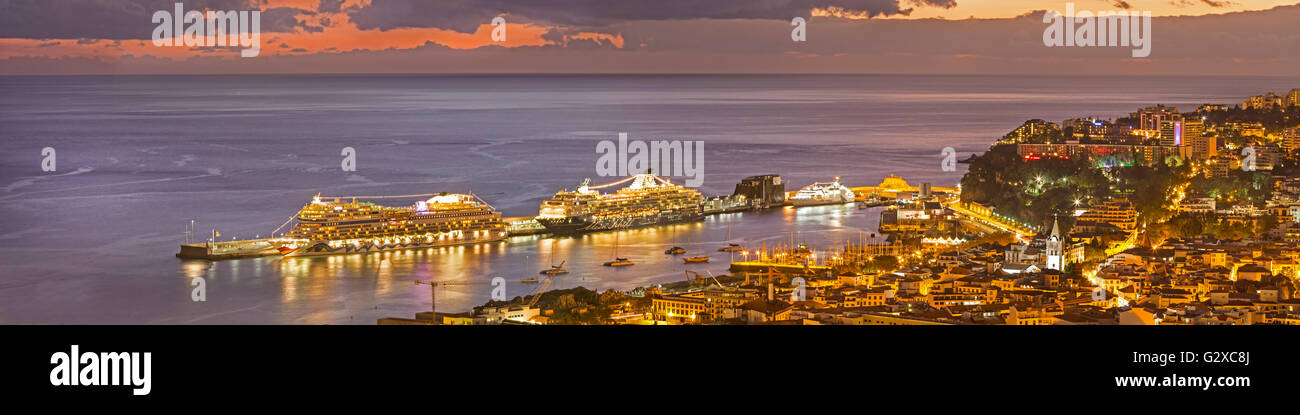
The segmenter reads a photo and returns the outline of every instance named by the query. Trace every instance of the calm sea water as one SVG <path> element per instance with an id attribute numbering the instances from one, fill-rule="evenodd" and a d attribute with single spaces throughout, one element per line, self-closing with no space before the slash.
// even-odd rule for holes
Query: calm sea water
<path id="1" fill-rule="evenodd" d="M 410 315 L 429 308 L 429 288 L 411 284 L 416 278 L 467 282 L 438 291 L 439 310 L 462 311 L 489 299 L 492 276 L 506 277 L 508 296 L 531 294 L 536 286 L 517 282 L 556 261 L 565 261 L 573 272 L 556 280 L 554 287 L 630 288 L 684 279 L 684 269 L 725 273 L 728 254 L 713 251 L 728 238 L 749 245 L 802 240 L 821 250 L 876 230 L 877 211 L 822 207 L 715 216 L 702 223 L 564 238 L 520 237 L 494 244 L 375 255 L 296 259 L 268 258 L 215 262 L 181 260 L 174 257 L 190 219 L 202 233 L 217 228 L 224 238 L 267 235 L 318 192 L 344 196 L 474 191 L 509 216 L 535 214 L 541 200 L 590 176 L 596 184 L 614 179 L 595 177 L 596 142 L 626 131 L 633 139 L 703 140 L 706 148 L 704 194 L 726 194 L 746 175 L 781 173 L 791 188 L 840 175 L 849 185 L 875 185 L 887 174 L 952 187 L 963 173 L 940 170 L 940 149 L 953 146 L 965 158 L 1030 117 L 1058 121 L 1077 116 L 1119 117 L 1141 106 L 1163 103 L 1189 110 L 1202 103 L 1235 103 L 1248 95 L 1295 88 L 1300 79 L 1234 78 L 911 76 L 135 76 L 131 77 L 0 77 L 0 323 L 280 323 L 373 324 L 377 317 Z M 712 264 L 686 266 L 661 251 L 674 243 L 715 256 Z M 613 257 L 616 237 L 620 256 L 630 256 L 638 265 L 614 270 L 598 265 Z M 43 174 L 39 165 L 44 146 L 57 150 L 57 172 Z M 356 148 L 358 172 L 340 171 L 342 147 Z M 192 277 L 205 277 L 207 302 L 191 302 Z"/>

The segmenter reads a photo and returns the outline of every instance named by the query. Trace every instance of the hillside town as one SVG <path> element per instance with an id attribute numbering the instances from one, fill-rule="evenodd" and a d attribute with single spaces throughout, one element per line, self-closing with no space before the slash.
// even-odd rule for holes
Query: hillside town
<path id="1" fill-rule="evenodd" d="M 1192 325 L 1300 324 L 1297 271 L 1300 254 L 1300 88 L 1283 94 L 1267 93 L 1235 103 L 1206 104 L 1187 112 L 1166 105 L 1146 106 L 1121 119 L 1077 118 L 1059 122 L 1031 119 L 996 141 L 986 153 L 961 161 L 970 165 L 958 188 L 915 187 L 894 176 L 858 195 L 858 203 L 883 201 L 879 232 L 836 247 L 811 248 L 796 240 L 774 246 L 748 246 L 732 260 L 728 275 L 703 275 L 686 271 L 681 281 L 624 291 L 595 292 L 581 287 L 490 303 L 463 313 L 424 312 L 412 319 L 384 319 L 380 324 L 609 324 L 918 325 Z"/>

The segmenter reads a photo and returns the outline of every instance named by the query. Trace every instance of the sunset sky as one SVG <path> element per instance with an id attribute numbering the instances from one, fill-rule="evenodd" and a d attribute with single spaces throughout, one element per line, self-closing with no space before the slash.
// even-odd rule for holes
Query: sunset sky
<path id="1" fill-rule="evenodd" d="M 1151 57 L 1131 58 L 1128 48 L 1049 48 L 1042 45 L 1042 10 L 1065 10 L 1066 2 L 1022 0 L 668 0 L 646 1 L 589 0 L 185 0 L 185 10 L 262 10 L 261 53 L 255 58 L 240 58 L 238 48 L 155 46 L 149 38 L 157 25 L 150 20 L 156 10 L 171 10 L 174 0 L 0 0 L 0 74 L 141 73 L 856 73 L 1172 74 L 1293 75 L 1300 72 L 1300 3 L 1262 0 L 1075 0 L 1075 9 L 1150 11 L 1155 17 Z M 791 17 L 808 17 L 808 42 L 790 41 Z M 507 42 L 492 42 L 490 20 L 498 15 L 507 19 Z"/>

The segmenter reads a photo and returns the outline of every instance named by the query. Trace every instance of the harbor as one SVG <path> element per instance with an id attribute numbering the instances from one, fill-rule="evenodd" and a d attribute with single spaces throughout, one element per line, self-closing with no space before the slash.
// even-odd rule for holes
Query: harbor
<path id="1" fill-rule="evenodd" d="M 306 254 L 309 249 L 320 254 L 366 254 L 374 252 L 496 242 L 502 238 L 482 238 L 476 229 L 471 237 L 450 229 L 454 239 L 446 242 L 448 227 L 436 234 L 417 234 L 414 242 L 410 231 L 398 230 L 375 234 L 343 234 L 325 247 L 318 238 L 305 238 L 301 226 L 296 225 L 286 230 L 286 226 L 321 215 L 312 210 L 315 206 L 325 207 L 319 212 L 332 212 L 330 202 L 360 210 L 358 216 L 371 217 L 375 208 L 390 209 L 365 200 L 435 196 L 427 201 L 416 202 L 411 209 L 420 217 L 440 198 L 457 208 L 462 203 L 490 208 L 488 204 L 471 195 L 426 194 L 420 195 L 324 198 L 317 194 L 304 210 L 269 233 L 278 237 L 221 241 L 217 230 L 213 229 L 210 237 L 202 243 L 193 242 L 196 233 L 191 224 L 186 231 L 187 240 L 176 254 L 180 259 L 223 260 Z M 709 215 L 731 214 L 748 211 L 758 212 L 765 209 L 847 205 L 861 209 L 899 204 L 915 199 L 928 199 L 938 195 L 951 196 L 955 189 L 931 187 L 928 182 L 914 187 L 897 176 L 888 176 L 877 186 L 850 188 L 840 184 L 838 176 L 833 183 L 814 183 L 799 190 L 786 192 L 779 174 L 748 177 L 736 186 L 735 194 L 683 202 L 693 207 L 697 219 L 685 217 L 668 221 L 689 223 Z M 547 235 L 553 231 L 538 220 L 548 216 L 547 205 L 543 204 L 540 215 L 536 217 L 523 216 L 494 219 L 497 228 L 474 228 L 508 237 Z M 672 184 L 652 175 L 639 175 L 617 182 L 588 188 L 585 181 L 573 195 L 601 194 L 596 190 L 634 180 L 628 188 Z M 643 225 L 622 223 L 616 226 L 626 228 L 654 226 L 652 221 Z M 696 257 L 696 263 L 708 262 L 707 257 Z M 588 231 L 613 230 L 603 227 L 597 227 Z"/>
<path id="2" fill-rule="evenodd" d="M 924 183 L 914 186 L 896 176 L 887 176 L 877 186 L 842 186 L 857 191 L 843 202 L 795 207 L 788 199 L 800 190 L 787 191 L 779 175 L 751 176 L 737 185 L 734 194 L 700 198 L 700 216 L 696 220 L 612 230 L 554 235 L 531 216 L 501 217 L 504 238 L 476 243 L 402 249 L 385 245 L 401 237 L 377 240 L 376 249 L 358 243 L 366 251 L 324 256 L 294 256 L 284 247 L 302 243 L 284 235 L 293 235 L 292 220 L 281 226 L 276 237 L 183 244 L 179 253 L 184 275 L 238 278 L 249 267 L 274 270 L 285 284 L 285 299 L 322 295 L 363 281 L 336 278 L 345 275 L 370 279 L 374 297 L 406 297 L 418 309 L 430 309 L 435 297 L 439 311 L 463 312 L 490 300 L 492 278 L 505 278 L 508 298 L 525 299 L 545 291 L 575 289 L 631 291 L 639 287 L 677 292 L 698 289 L 709 284 L 682 285 L 677 282 L 718 278 L 734 286 L 778 275 L 833 279 L 835 267 L 884 255 L 905 255 L 927 249 L 919 238 L 891 241 L 881 230 L 891 213 L 928 200 L 955 201 L 954 188 L 935 188 Z M 428 321 L 406 319 L 407 313 L 384 313 L 386 324 L 422 324 Z M 429 287 L 400 288 L 414 280 L 434 282 L 435 290 Z"/>

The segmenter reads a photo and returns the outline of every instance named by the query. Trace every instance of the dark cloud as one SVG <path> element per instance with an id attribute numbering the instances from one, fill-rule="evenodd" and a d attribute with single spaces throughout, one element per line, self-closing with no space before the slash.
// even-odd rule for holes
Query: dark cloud
<path id="1" fill-rule="evenodd" d="M 318 11 L 321 12 L 333 13 L 341 11 L 341 6 L 344 0 L 321 0 L 318 7 Z"/>
<path id="2" fill-rule="evenodd" d="M 262 11 L 260 26 L 262 32 L 291 32 L 298 28 L 311 31 L 320 31 L 321 28 L 315 27 L 310 27 L 300 24 L 295 17 L 300 14 L 314 14 L 314 12 L 294 8 L 284 7 L 279 7 Z"/>
<path id="3" fill-rule="evenodd" d="M 148 39 L 156 25 L 150 21 L 153 13 L 159 10 L 173 10 L 175 0 L 0 0 L 0 37 L 27 38 L 54 38 L 65 39 L 88 38 L 127 39 Z M 186 10 L 206 9 L 219 10 L 253 10 L 249 0 L 185 0 Z"/>
<path id="4" fill-rule="evenodd" d="M 113 39 L 149 39 L 157 24 L 152 22 L 152 15 L 159 10 L 172 11 L 177 0 L 0 0 L 0 37 L 68 39 L 92 38 Z M 298 22 L 294 15 L 315 12 L 286 7 L 280 7 L 262 11 L 261 28 L 263 32 L 285 32 L 297 29 L 312 30 Z M 214 10 L 231 11 L 259 9 L 251 0 L 183 0 L 185 10 Z"/>
<path id="5" fill-rule="evenodd" d="M 834 7 L 871 16 L 906 15 L 913 9 L 901 5 L 950 8 L 956 6 L 956 0 L 667 0 L 650 1 L 630 0 L 448 0 L 433 2 L 422 0 L 374 0 L 368 7 L 352 7 L 347 10 L 352 20 L 359 28 L 385 30 L 404 27 L 435 27 L 466 33 L 474 32 L 480 24 L 488 23 L 494 17 L 503 15 L 529 22 L 582 27 L 598 27 L 625 21 L 711 19 L 771 19 L 788 20 L 796 16 L 807 17 L 812 9 Z"/>
<path id="6" fill-rule="evenodd" d="M 1113 6 L 1118 8 L 1125 9 L 1131 9 L 1132 7 L 1129 3 L 1123 0 L 1113 0 L 1112 3 Z"/>

